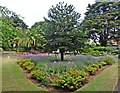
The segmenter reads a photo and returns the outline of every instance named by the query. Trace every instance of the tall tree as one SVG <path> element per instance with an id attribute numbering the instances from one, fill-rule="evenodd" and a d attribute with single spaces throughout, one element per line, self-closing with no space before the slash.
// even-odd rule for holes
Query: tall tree
<path id="1" fill-rule="evenodd" d="M 43 28 L 44 22 L 40 21 L 41 22 L 37 22 L 27 31 L 27 35 L 28 37 L 30 42 L 29 42 L 31 47 L 31 51 L 32 50 L 38 49 L 37 50 L 41 48 L 43 48 L 43 47 L 45 43 L 44 33 Z"/>
<path id="2" fill-rule="evenodd" d="M 54 50 L 59 49 L 61 54 L 61 61 L 65 60 L 64 59 L 64 54 L 65 50 L 74 51 L 76 49 L 76 45 L 80 45 L 82 40 L 81 39 L 81 34 L 82 32 L 78 30 L 79 24 L 79 22 L 80 14 L 75 11 L 75 7 L 72 5 L 68 5 L 66 2 L 66 4 L 63 2 L 58 2 L 60 3 L 55 5 L 57 6 L 51 6 L 53 7 L 49 9 L 48 16 L 48 20 L 46 17 L 45 19 L 47 27 L 46 28 L 45 35 L 48 42 L 47 41 L 47 46 L 45 46 L 49 49 L 47 50 Z"/>
<path id="3" fill-rule="evenodd" d="M 118 36 L 119 36 L 120 24 L 120 2 L 96 2 L 96 3 L 92 5 L 88 5 L 87 12 L 85 13 L 86 15 L 85 19 L 82 23 L 82 25 L 84 29 L 88 34 L 89 37 L 95 40 L 97 39 L 95 38 L 99 38 L 99 41 L 102 46 L 106 46 L 107 45 L 107 41 L 112 38 L 114 38 Z"/>
<path id="4" fill-rule="evenodd" d="M 14 23 L 12 23 L 14 27 L 18 27 L 18 26 L 22 28 L 23 29 L 27 29 L 28 26 L 24 23 L 22 19 L 24 18 L 20 15 L 17 15 L 15 12 L 11 11 L 7 8 L 2 6 L 0 6 L 0 12 L 2 15 L 2 17 L 9 18 L 14 21 L 12 22 Z"/>
<path id="5" fill-rule="evenodd" d="M 27 27 L 27 25 L 22 21 L 23 20 L 19 18 L 19 14 L 18 16 L 15 12 L 9 10 L 8 8 L 1 6 L 0 7 L 0 11 L 2 15 L 0 18 L 1 21 L 2 19 L 2 26 L 1 24 L 2 31 L 1 29 L 2 37 L 2 47 L 6 50 L 14 48 L 13 47 L 13 41 L 17 38 L 22 38 L 23 34 L 23 29 L 24 31 Z"/>

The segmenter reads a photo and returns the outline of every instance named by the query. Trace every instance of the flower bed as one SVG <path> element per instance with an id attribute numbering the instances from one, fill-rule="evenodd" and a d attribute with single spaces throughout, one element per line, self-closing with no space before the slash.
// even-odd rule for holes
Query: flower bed
<path id="1" fill-rule="evenodd" d="M 38 58 L 46 56 L 48 56 L 48 53 L 40 53 L 34 54 L 27 52 L 17 52 L 17 54 L 24 58 L 29 58 L 33 57 L 34 58 Z"/>
<path id="2" fill-rule="evenodd" d="M 112 65 L 114 62 L 111 58 L 107 57 L 103 60 L 101 60 L 94 62 L 95 61 L 90 61 L 90 59 L 86 59 L 86 60 L 81 59 L 83 63 L 82 65 L 81 62 L 48 62 L 44 63 L 40 62 L 37 63 L 30 59 L 22 59 L 18 60 L 18 64 L 23 68 L 27 70 L 30 74 L 32 79 L 34 79 L 43 84 L 47 86 L 49 85 L 51 88 L 51 86 L 57 88 L 66 89 L 70 91 L 74 91 L 83 86 L 89 81 L 89 77 L 93 75 L 103 67 L 107 65 Z"/>

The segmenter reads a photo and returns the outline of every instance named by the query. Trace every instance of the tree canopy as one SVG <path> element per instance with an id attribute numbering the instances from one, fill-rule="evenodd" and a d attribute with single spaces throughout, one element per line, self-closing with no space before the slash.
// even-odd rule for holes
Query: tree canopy
<path id="1" fill-rule="evenodd" d="M 43 29 L 44 31 L 43 27 L 44 29 L 43 24 L 44 26 L 44 21 L 39 21 L 41 22 L 37 22 L 27 31 L 27 35 L 29 39 L 29 44 L 30 42 L 31 49 L 34 49 L 32 50 L 37 49 L 38 50 L 43 49 L 44 46 L 46 41 L 45 40 L 44 33 Z"/>
<path id="2" fill-rule="evenodd" d="M 16 39 L 14 38 L 22 38 L 23 34 L 23 33 L 25 30 L 26 28 L 27 30 L 27 26 L 23 21 L 23 20 L 19 18 L 19 14 L 18 16 L 15 12 L 9 10 L 8 8 L 1 6 L 0 7 L 0 11 L 2 15 L 0 18 L 1 21 L 2 19 L 2 26 L 1 24 L 2 31 L 1 29 L 2 39 L 2 46 L 4 50 L 7 50 L 12 49 L 14 44 L 13 45 L 13 41 Z M 16 45 L 17 47 L 17 44 Z"/>
<path id="3" fill-rule="evenodd" d="M 79 22 L 80 14 L 75 11 L 75 7 L 72 5 L 68 5 L 66 2 L 66 4 L 63 2 L 58 2 L 60 3 L 55 6 L 51 6 L 53 7 L 49 9 L 48 15 L 48 19 L 46 18 L 45 17 L 46 24 L 47 28 L 46 26 L 45 34 L 47 41 L 47 46 L 52 50 L 60 49 L 61 55 L 61 60 L 63 60 L 63 56 L 62 56 L 64 51 L 67 50 L 73 50 L 71 51 L 75 50 L 77 44 L 80 48 L 80 46 L 79 46 L 82 40 L 81 37 L 82 36 L 84 36 L 80 34 L 82 33 L 83 34 L 78 28 L 79 26 Z"/>
<path id="4" fill-rule="evenodd" d="M 84 21 L 83 20 L 82 25 L 85 31 L 87 32 L 88 36 L 89 37 L 95 40 L 97 39 L 95 38 L 99 38 L 99 41 L 102 46 L 106 46 L 107 45 L 107 41 L 111 39 L 112 38 L 118 37 L 120 34 L 120 14 L 119 16 L 120 12 L 120 2 L 96 2 L 96 3 L 92 5 L 88 5 L 86 14 Z"/>

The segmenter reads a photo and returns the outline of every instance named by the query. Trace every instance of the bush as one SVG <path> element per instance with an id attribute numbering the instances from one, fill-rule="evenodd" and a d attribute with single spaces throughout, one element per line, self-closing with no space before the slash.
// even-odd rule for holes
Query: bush
<path id="1" fill-rule="evenodd" d="M 99 67 L 99 65 L 97 64 L 93 64 L 89 66 L 94 67 L 98 69 Z"/>
<path id="2" fill-rule="evenodd" d="M 23 65 L 26 61 L 28 59 L 20 59 L 16 62 L 22 67 L 23 67 Z M 29 60 L 30 60 L 30 59 L 29 58 Z"/>
<path id="3" fill-rule="evenodd" d="M 98 50 L 98 51 L 111 52 L 113 50 L 111 48 L 105 47 L 99 46 L 101 47 L 96 47 L 95 46 L 94 51 Z"/>
<path id="4" fill-rule="evenodd" d="M 4 49 L 0 48 L 0 52 L 3 52 L 3 50 Z"/>
<path id="5" fill-rule="evenodd" d="M 28 69 L 26 70 L 32 71 L 34 68 L 34 63 L 33 62 L 29 62 L 29 63 L 26 68 Z"/>
<path id="6" fill-rule="evenodd" d="M 30 71 L 33 70 L 34 66 L 35 66 L 34 62 L 31 61 L 31 59 L 21 59 L 16 62 L 22 67 L 25 68 Z"/>
<path id="7" fill-rule="evenodd" d="M 95 56 L 102 56 L 104 53 L 101 51 L 95 50 L 97 51 L 92 51 L 88 53 L 92 55 Z"/>
<path id="8" fill-rule="evenodd" d="M 119 54 L 120 53 L 120 49 L 116 49 L 118 50 L 113 50 L 112 53 L 117 54 Z"/>
<path id="9" fill-rule="evenodd" d="M 98 69 L 95 67 L 90 66 L 86 66 L 85 68 L 85 72 L 86 70 L 90 75 L 94 75 L 96 70 Z"/>
<path id="10" fill-rule="evenodd" d="M 100 69 L 102 66 L 102 64 L 98 63 L 97 64 L 99 67 Z"/>
<path id="11" fill-rule="evenodd" d="M 71 89 L 73 89 L 71 90 L 76 89 L 82 86 L 83 86 L 83 85 L 85 82 L 87 74 L 85 71 L 81 71 L 75 68 L 71 68 L 69 69 L 68 69 L 67 73 L 64 73 L 60 75 L 54 76 L 55 77 L 50 79 L 50 80 L 52 84 L 50 85 L 57 87 L 66 88 Z"/>
<path id="12" fill-rule="evenodd" d="M 108 64 L 106 65 L 111 65 L 115 62 L 112 58 L 108 57 L 105 57 L 104 63 L 105 62 Z"/>
<path id="13" fill-rule="evenodd" d="M 32 71 L 31 72 L 32 78 L 34 78 L 40 81 L 44 81 L 44 80 L 46 77 L 45 73 L 42 71 L 38 70 L 34 70 Z"/>
<path id="14" fill-rule="evenodd" d="M 103 66 L 106 66 L 108 64 L 106 62 L 102 61 L 99 63 Z"/>
<path id="15" fill-rule="evenodd" d="M 87 48 L 87 51 L 82 51 L 81 53 L 84 55 L 88 55 L 89 54 L 95 56 L 102 56 L 104 53 L 103 49 L 98 49 L 100 48 L 96 49 L 92 48 Z M 97 47 L 96 46 L 96 48 L 97 48 Z"/>

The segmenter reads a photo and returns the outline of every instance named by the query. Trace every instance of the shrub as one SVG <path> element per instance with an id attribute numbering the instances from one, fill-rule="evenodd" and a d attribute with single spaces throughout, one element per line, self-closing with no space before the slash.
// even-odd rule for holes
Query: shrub
<path id="1" fill-rule="evenodd" d="M 28 69 L 26 70 L 32 71 L 34 68 L 34 63 L 33 62 L 29 62 L 29 66 L 28 64 L 26 68 Z"/>
<path id="2" fill-rule="evenodd" d="M 31 61 L 31 59 L 21 59 L 17 61 L 17 62 L 20 66 L 25 68 L 30 71 L 33 70 L 34 66 L 35 66 L 34 62 Z"/>
<path id="3" fill-rule="evenodd" d="M 102 64 L 98 63 L 97 64 L 99 67 L 100 69 L 102 66 Z"/>
<path id="4" fill-rule="evenodd" d="M 27 60 L 29 59 L 20 59 L 16 62 L 22 67 L 23 67 L 23 65 L 26 61 Z"/>
<path id="5" fill-rule="evenodd" d="M 32 78 L 34 78 L 40 81 L 43 81 L 46 77 L 45 73 L 42 71 L 38 70 L 35 70 L 31 71 Z"/>
<path id="6" fill-rule="evenodd" d="M 90 75 L 94 75 L 96 70 L 98 69 L 95 67 L 90 66 L 86 66 L 85 68 L 85 72 L 86 70 Z"/>
<path id="7" fill-rule="evenodd" d="M 112 58 L 108 57 L 105 57 L 104 63 L 105 62 L 108 64 L 106 65 L 111 65 L 115 62 Z"/>
<path id="8" fill-rule="evenodd" d="M 99 63 L 103 66 L 106 66 L 108 64 L 106 62 L 102 61 Z"/>
<path id="9" fill-rule="evenodd" d="M 3 52 L 3 50 L 4 49 L 0 48 L 0 52 Z"/>
<path id="10" fill-rule="evenodd" d="M 43 66 L 43 63 L 39 62 L 36 66 L 36 69 L 41 70 Z"/>
<path id="11" fill-rule="evenodd" d="M 120 53 L 120 49 L 116 49 L 118 50 L 113 50 L 112 53 L 116 54 Z"/>
<path id="12" fill-rule="evenodd" d="M 100 47 L 96 47 L 95 46 L 94 51 L 98 50 L 98 51 L 111 52 L 113 50 L 107 47 L 98 46 Z"/>
<path id="13" fill-rule="evenodd" d="M 76 89 L 80 87 L 83 86 L 84 83 L 86 79 L 87 73 L 84 71 L 79 70 L 75 68 L 71 68 L 69 69 L 68 69 L 66 73 L 62 73 L 62 74 L 56 76 L 49 81 L 51 81 L 51 85 L 57 87 L 66 88 L 71 89 L 73 89 L 71 90 Z"/>
<path id="14" fill-rule="evenodd" d="M 83 55 L 88 55 L 89 54 L 95 56 L 102 56 L 104 53 L 104 51 L 100 51 L 96 49 L 92 48 L 88 48 L 87 51 L 82 52 Z"/>
<path id="15" fill-rule="evenodd" d="M 32 78 L 35 78 L 36 80 L 37 75 L 39 71 L 40 70 L 35 70 L 31 71 Z"/>
<path id="16" fill-rule="evenodd" d="M 97 64 L 93 64 L 89 66 L 94 67 L 98 69 L 99 67 L 99 65 Z"/>

